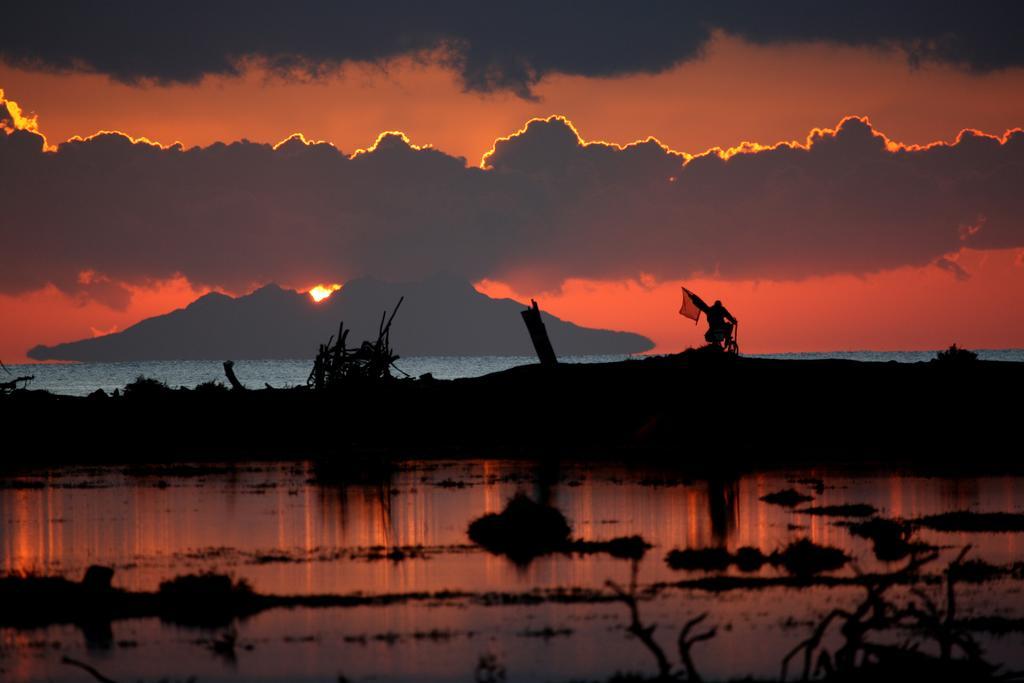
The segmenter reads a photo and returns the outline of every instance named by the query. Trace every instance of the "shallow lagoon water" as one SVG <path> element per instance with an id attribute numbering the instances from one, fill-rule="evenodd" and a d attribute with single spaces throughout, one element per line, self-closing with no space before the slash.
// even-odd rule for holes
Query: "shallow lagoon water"
<path id="1" fill-rule="evenodd" d="M 539 558 L 525 568 L 471 546 L 465 532 L 471 519 L 500 509 L 517 490 L 548 499 L 567 515 L 577 537 L 594 540 L 639 533 L 655 546 L 638 565 L 641 585 L 701 577 L 702 573 L 669 570 L 663 559 L 670 549 L 755 546 L 768 553 L 800 537 L 844 549 L 863 572 L 896 568 L 874 559 L 869 541 L 853 537 L 835 518 L 812 516 L 758 500 L 767 493 L 792 486 L 815 496 L 814 505 L 870 503 L 884 516 L 910 518 L 952 510 L 1024 512 L 1024 479 L 1014 476 L 956 478 L 811 469 L 745 475 L 716 481 L 688 480 L 662 470 L 606 465 L 552 465 L 484 459 L 446 462 L 404 461 L 389 479 L 363 484 L 321 484 L 312 462 L 279 462 L 187 468 L 87 468 L 29 473 L 0 492 L 0 571 L 80 576 L 90 563 L 116 567 L 115 586 L 147 591 L 178 574 L 216 569 L 246 579 L 262 594 L 388 594 L 450 590 L 523 594 L 558 588 L 603 589 L 606 581 L 628 582 L 631 563 L 605 555 L 557 555 Z M 627 611 L 621 603 L 542 603 L 495 606 L 469 600 L 409 600 L 385 607 L 271 610 L 237 623 L 238 653 L 233 661 L 213 653 L 208 643 L 222 632 L 190 629 L 146 619 L 114 622 L 112 646 L 99 648 L 73 625 L 27 630 L 0 629 L 0 668 L 6 681 L 82 681 L 85 674 L 60 663 L 65 655 L 88 662 L 116 680 L 304 680 L 471 681 L 481 656 L 493 655 L 511 681 L 604 680 L 617 671 L 655 672 L 650 656 L 626 631 Z M 836 606 L 852 607 L 862 598 L 862 588 L 818 588 L 709 591 L 669 588 L 641 606 L 645 621 L 660 623 L 658 633 L 669 652 L 679 625 L 705 610 L 720 634 L 695 648 L 694 655 L 706 679 L 778 675 L 781 656 L 810 633 L 812 622 Z M 923 533 L 919 537 L 944 548 L 933 568 L 937 573 L 966 543 L 974 546 L 971 556 L 999 565 L 1022 560 L 1024 533 Z M 1010 579 L 959 588 L 962 613 L 1024 617 L 1023 581 Z M 991 659 L 1024 669 L 1024 635 L 983 638 Z M 391 549 L 419 546 L 418 555 L 398 561 L 372 558 Z M 822 479 L 824 489 L 816 493 L 806 479 Z"/>

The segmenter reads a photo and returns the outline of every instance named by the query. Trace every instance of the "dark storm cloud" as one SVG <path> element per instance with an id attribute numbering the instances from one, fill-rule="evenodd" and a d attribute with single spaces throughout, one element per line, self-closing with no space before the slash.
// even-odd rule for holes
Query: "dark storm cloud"
<path id="1" fill-rule="evenodd" d="M 194 283 L 240 289 L 266 281 L 296 283 L 369 274 L 403 282 L 443 270 L 472 279 L 491 277 L 526 287 L 555 287 L 567 277 L 624 278 L 646 273 L 665 280 L 712 273 L 728 278 L 794 279 L 838 273 L 860 274 L 907 265 L 950 264 L 942 258 L 966 246 L 977 249 L 1024 247 L 1024 132 L 1000 140 L 967 132 L 954 144 L 894 151 L 863 119 L 847 119 L 836 132 L 815 132 L 807 147 L 787 146 L 724 158 L 711 154 L 687 160 L 651 141 L 620 148 L 599 144 L 582 145 L 567 122 L 552 119 L 532 122 L 524 132 L 498 143 L 485 170 L 465 167 L 463 160 L 432 149 L 414 149 L 396 135 L 384 137 L 373 151 L 350 157 L 328 145 L 308 145 L 295 138 L 277 147 L 246 142 L 190 149 L 157 147 L 110 134 L 63 144 L 54 152 L 43 151 L 41 137 L 24 129 L 0 134 L 0 292 L 18 293 L 52 283 L 71 294 L 123 306 L 117 283 L 140 283 L 181 273 Z"/>
<path id="2" fill-rule="evenodd" d="M 278 73 L 316 77 L 347 62 L 377 63 L 408 55 L 439 60 L 456 69 L 468 90 L 509 89 L 527 97 L 538 80 L 551 73 L 594 76 L 657 72 L 699 57 L 715 29 L 765 44 L 824 42 L 902 50 L 913 61 L 939 61 L 981 71 L 1024 65 L 1024 41 L 1020 40 L 1024 3 L 1008 0 L 981 0 L 970 3 L 929 0 L 822 2 L 818 0 L 738 1 L 558 2 L 527 0 L 499 3 L 472 0 L 363 2 L 228 0 L 213 2 L 156 0 L 88 2 L 83 0 L 10 3 L 0 18 L 0 59 L 30 69 L 96 71 L 121 81 L 194 82 L 209 74 L 236 75 L 247 58 L 261 60 Z"/>

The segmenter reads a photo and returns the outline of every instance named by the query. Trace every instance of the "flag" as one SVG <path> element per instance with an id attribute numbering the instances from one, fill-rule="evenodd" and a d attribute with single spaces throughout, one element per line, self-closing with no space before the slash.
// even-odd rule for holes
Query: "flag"
<path id="1" fill-rule="evenodd" d="M 679 314 L 687 318 L 694 320 L 695 324 L 699 321 L 700 313 L 708 308 L 707 304 L 695 294 L 683 287 L 682 289 L 683 295 L 683 299 Z"/>

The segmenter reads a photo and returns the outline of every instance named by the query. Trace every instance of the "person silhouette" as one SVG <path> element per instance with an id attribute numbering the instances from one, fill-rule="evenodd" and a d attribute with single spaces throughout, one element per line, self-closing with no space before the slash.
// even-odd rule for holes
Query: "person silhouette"
<path id="1" fill-rule="evenodd" d="M 710 343 L 717 343 L 728 342 L 732 337 L 732 332 L 734 327 L 738 322 L 734 316 L 723 306 L 720 300 L 716 300 L 712 306 L 706 308 L 705 312 L 709 328 L 705 335 L 705 340 Z"/>
<path id="2" fill-rule="evenodd" d="M 692 320 L 698 324 L 701 312 L 707 316 L 708 330 L 705 334 L 705 340 L 711 345 L 732 353 L 738 353 L 738 346 L 733 335 L 735 329 L 738 325 L 738 321 L 722 304 L 720 300 L 716 300 L 713 305 L 709 306 L 697 295 L 683 286 L 683 299 L 679 314 Z"/>

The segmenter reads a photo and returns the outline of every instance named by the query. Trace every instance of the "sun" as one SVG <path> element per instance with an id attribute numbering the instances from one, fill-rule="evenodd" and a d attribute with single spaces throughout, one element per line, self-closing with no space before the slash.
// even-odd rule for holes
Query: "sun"
<path id="1" fill-rule="evenodd" d="M 308 293 L 315 302 L 320 302 L 330 297 L 335 291 L 339 290 L 343 286 L 340 284 L 334 283 L 332 284 L 319 284 L 311 288 Z"/>

